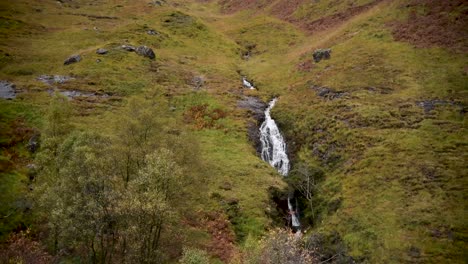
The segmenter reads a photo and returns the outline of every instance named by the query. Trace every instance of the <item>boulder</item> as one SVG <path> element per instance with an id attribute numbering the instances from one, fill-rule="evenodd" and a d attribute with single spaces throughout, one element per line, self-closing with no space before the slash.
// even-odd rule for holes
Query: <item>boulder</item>
<path id="1" fill-rule="evenodd" d="M 80 55 L 73 55 L 71 56 L 64 61 L 64 65 L 68 65 L 81 61 L 81 59 L 82 59 Z"/>
<path id="2" fill-rule="evenodd" d="M 27 145 L 28 150 L 32 153 L 34 153 L 39 149 L 40 145 L 40 135 L 39 133 L 35 133 L 30 139 Z"/>
<path id="3" fill-rule="evenodd" d="M 330 59 L 331 55 L 331 49 L 317 49 L 319 50 L 315 50 L 313 54 L 313 58 L 316 63 L 320 62 L 323 59 Z"/>
<path id="4" fill-rule="evenodd" d="M 203 87 L 203 86 L 205 82 L 205 80 L 203 76 L 196 76 L 192 78 L 191 83 L 193 85 L 194 89 L 198 90 Z"/>
<path id="5" fill-rule="evenodd" d="M 155 59 L 155 55 L 154 51 L 150 48 L 146 46 L 141 46 L 137 47 L 136 50 L 135 50 L 137 54 L 142 56 L 147 57 L 151 59 Z"/>
<path id="6" fill-rule="evenodd" d="M 8 99 L 12 99 L 16 98 L 15 84 L 11 83 L 7 81 L 0 81 L 0 98 Z"/>
<path id="7" fill-rule="evenodd" d="M 100 48 L 96 50 L 96 53 L 100 55 L 103 55 L 108 53 L 108 50 L 103 48 Z"/>

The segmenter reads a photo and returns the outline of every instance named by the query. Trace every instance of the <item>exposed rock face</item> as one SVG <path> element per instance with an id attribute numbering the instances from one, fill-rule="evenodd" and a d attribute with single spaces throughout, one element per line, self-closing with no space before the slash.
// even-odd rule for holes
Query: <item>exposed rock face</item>
<path id="1" fill-rule="evenodd" d="M 44 83 L 49 85 L 58 84 L 62 84 L 70 80 L 74 80 L 74 78 L 69 76 L 57 75 L 41 75 L 36 79 Z"/>
<path id="2" fill-rule="evenodd" d="M 198 90 L 202 88 L 205 82 L 205 80 L 203 76 L 196 76 L 192 78 L 191 83 L 193 85 L 194 89 Z"/>
<path id="3" fill-rule="evenodd" d="M 108 50 L 103 48 L 100 48 L 96 50 L 96 53 L 100 55 L 103 55 L 108 53 Z"/>
<path id="4" fill-rule="evenodd" d="M 320 62 L 323 59 L 330 59 L 331 55 L 331 49 L 317 49 L 319 50 L 315 50 L 313 54 L 313 58 L 316 63 Z"/>
<path id="5" fill-rule="evenodd" d="M 159 35 L 159 31 L 158 33 L 156 30 L 150 29 L 152 30 L 148 30 L 147 33 L 149 35 Z"/>
<path id="6" fill-rule="evenodd" d="M 90 92 L 74 90 L 56 90 L 56 92 L 57 92 L 68 98 L 70 100 L 80 97 L 83 98 L 106 98 L 110 97 L 110 95 L 106 93 Z M 50 93 L 48 94 L 52 95 L 55 91 L 51 89 L 47 91 Z"/>
<path id="7" fill-rule="evenodd" d="M 7 81 L 0 81 L 0 98 L 9 99 L 15 99 L 16 97 L 15 84 L 11 83 Z"/>
<path id="8" fill-rule="evenodd" d="M 247 125 L 249 140 L 253 143 L 258 153 L 262 152 L 261 151 L 260 133 L 259 129 L 265 118 L 264 112 L 268 105 L 262 101 L 257 97 L 249 96 L 245 96 L 243 99 L 238 101 L 238 107 L 249 110 L 249 115 L 256 121 L 248 121 Z"/>
<path id="9" fill-rule="evenodd" d="M 80 55 L 73 55 L 71 56 L 64 61 L 64 65 L 68 65 L 81 61 L 82 59 Z"/>
<path id="10" fill-rule="evenodd" d="M 40 135 L 39 133 L 35 133 L 30 139 L 27 145 L 28 150 L 32 153 L 34 153 L 39 149 L 40 145 Z"/>
<path id="11" fill-rule="evenodd" d="M 328 100 L 332 100 L 336 99 L 341 98 L 348 95 L 348 93 L 339 91 L 334 91 L 333 89 L 326 87 L 314 86 L 310 87 L 315 91 L 316 91 L 317 96 L 319 96 L 323 98 Z"/>
<path id="12" fill-rule="evenodd" d="M 426 114 L 430 112 L 436 108 L 436 106 L 441 106 L 445 105 L 456 106 L 460 107 L 461 111 L 463 109 L 463 105 L 462 107 L 461 105 L 456 103 L 457 102 L 443 100 L 437 99 L 433 99 L 435 100 L 426 100 L 417 102 L 417 105 L 423 108 Z"/>
<path id="13" fill-rule="evenodd" d="M 146 46 L 140 46 L 136 48 L 135 52 L 139 55 L 150 58 L 151 59 L 155 59 L 155 55 L 154 51 L 150 48 Z"/>

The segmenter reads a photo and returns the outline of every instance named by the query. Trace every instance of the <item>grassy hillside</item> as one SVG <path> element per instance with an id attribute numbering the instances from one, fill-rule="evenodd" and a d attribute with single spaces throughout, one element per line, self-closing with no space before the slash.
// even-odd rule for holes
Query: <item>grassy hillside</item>
<path id="1" fill-rule="evenodd" d="M 86 1 L 18 1 L 0 2 L 0 79 L 14 83 L 18 92 L 16 99 L 9 101 L 0 98 L 1 136 L 1 216 L 0 234 L 4 242 L 10 232 L 31 227 L 34 232 L 38 232 L 26 197 L 30 194 L 27 164 L 34 163 L 35 154 L 29 153 L 26 146 L 31 136 L 44 130 L 51 91 L 78 91 L 95 95 L 77 97 L 70 100 L 73 110 L 72 124 L 79 131 L 96 131 L 109 136 L 116 134 L 115 123 L 128 111 L 131 98 L 158 98 L 160 112 L 151 119 L 161 124 L 161 132 L 184 134 L 200 164 L 187 178 L 195 175 L 192 185 L 182 192 L 177 228 L 182 230 L 184 241 L 178 245 L 167 243 L 168 255 L 173 261 L 179 257 L 184 245 L 206 249 L 214 261 L 240 260 L 249 243 L 277 224 L 271 217 L 277 211 L 268 191 L 272 188 L 284 189 L 286 185 L 278 174 L 259 158 L 247 136 L 246 123 L 251 119 L 246 111 L 237 107 L 237 102 L 245 95 L 257 96 L 266 101 L 275 96 L 280 98 L 272 113 L 286 137 L 294 171 L 300 163 L 325 173 L 314 189 L 314 213 L 302 200 L 304 225 L 307 232 L 303 240 L 310 242 L 320 236 L 335 248 L 342 240 L 345 254 L 364 263 L 439 262 L 461 263 L 468 258 L 465 251 L 468 231 L 466 159 L 468 151 L 466 121 L 468 77 L 467 73 L 466 2 L 453 0 L 442 3 L 435 1 L 235 1 Z M 156 60 L 150 59 L 122 49 L 121 45 L 147 46 L 155 50 Z M 36 79 L 42 75 L 58 75 L 70 77 L 68 81 L 48 84 Z M 314 62 L 312 55 L 319 48 L 331 48 L 331 59 Z M 254 81 L 257 91 L 245 90 L 240 84 L 243 75 Z M 82 55 L 82 61 L 69 65 L 63 65 L 64 60 L 74 54 Z M 108 49 L 107 55 L 95 54 L 98 48 Z"/>

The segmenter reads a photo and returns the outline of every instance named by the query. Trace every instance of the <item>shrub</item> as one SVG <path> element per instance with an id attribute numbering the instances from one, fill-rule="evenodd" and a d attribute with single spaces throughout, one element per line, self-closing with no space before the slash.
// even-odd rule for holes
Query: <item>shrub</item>
<path id="1" fill-rule="evenodd" d="M 186 264 L 206 264 L 210 263 L 209 257 L 207 253 L 203 250 L 194 248 L 184 248 L 182 257 L 179 261 L 179 263 Z"/>

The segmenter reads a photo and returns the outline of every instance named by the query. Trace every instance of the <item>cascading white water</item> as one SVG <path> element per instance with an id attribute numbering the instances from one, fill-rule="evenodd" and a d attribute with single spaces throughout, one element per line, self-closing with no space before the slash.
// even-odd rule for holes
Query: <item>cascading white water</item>
<path id="1" fill-rule="evenodd" d="M 277 97 L 270 102 L 268 107 L 265 111 L 265 120 L 262 124 L 260 128 L 260 138 L 262 150 L 261 151 L 261 158 L 265 161 L 269 162 L 270 165 L 276 168 L 281 175 L 286 176 L 289 172 L 289 161 L 288 157 L 286 153 L 286 145 L 284 140 L 277 126 L 275 121 L 271 118 L 270 111 L 274 106 L 277 100 Z"/>
<path id="2" fill-rule="evenodd" d="M 274 98 L 269 104 L 269 105 L 265 111 L 265 120 L 262 124 L 260 128 L 261 154 L 261 158 L 266 161 L 272 166 L 276 168 L 281 175 L 286 176 L 288 175 L 290 167 L 290 163 L 286 151 L 286 144 L 283 137 L 280 132 L 278 127 L 275 122 L 271 117 L 270 113 L 276 102 L 278 98 Z M 293 227 L 299 229 L 300 227 L 300 223 L 298 218 L 297 213 L 291 203 L 291 198 L 293 197 L 288 197 L 288 206 L 289 212 L 291 216 L 291 223 Z"/>
<path id="3" fill-rule="evenodd" d="M 252 83 L 249 82 L 245 76 L 242 78 L 243 86 L 246 88 L 248 88 L 252 90 L 255 90 L 255 88 L 252 84 Z"/>

